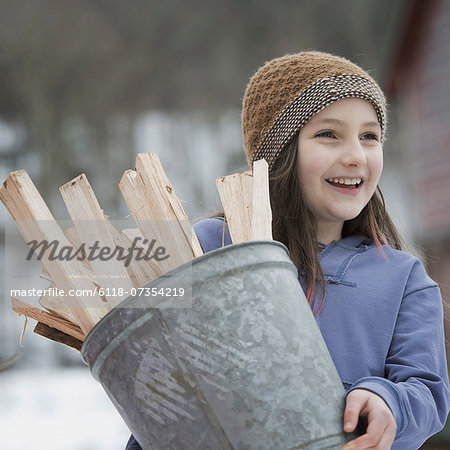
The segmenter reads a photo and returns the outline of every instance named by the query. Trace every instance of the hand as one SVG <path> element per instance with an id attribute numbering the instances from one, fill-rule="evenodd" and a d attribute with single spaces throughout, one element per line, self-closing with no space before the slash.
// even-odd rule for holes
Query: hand
<path id="1" fill-rule="evenodd" d="M 368 421 L 367 429 L 365 434 L 349 442 L 341 448 L 345 449 L 353 449 L 358 450 L 362 449 L 383 450 L 389 450 L 395 438 L 397 426 L 394 418 L 389 408 L 382 398 L 372 392 L 362 389 L 356 389 L 347 394 L 344 416 L 344 432 L 353 432 L 358 423 L 359 416 L 366 416 Z"/>

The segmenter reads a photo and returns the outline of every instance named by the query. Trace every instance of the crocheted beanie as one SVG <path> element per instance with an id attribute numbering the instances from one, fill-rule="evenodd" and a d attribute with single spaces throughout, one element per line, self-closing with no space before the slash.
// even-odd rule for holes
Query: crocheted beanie
<path id="1" fill-rule="evenodd" d="M 386 100 L 378 84 L 363 69 L 344 58 L 321 52 L 309 51 L 296 54 L 291 54 L 266 62 L 250 80 L 243 97 L 242 126 L 244 147 L 250 166 L 254 160 L 266 158 L 270 169 L 278 156 L 288 145 L 297 132 L 316 114 L 330 104 L 343 98 L 354 97 L 367 100 L 374 106 L 381 128 L 383 141 L 387 125 L 386 108 Z"/>

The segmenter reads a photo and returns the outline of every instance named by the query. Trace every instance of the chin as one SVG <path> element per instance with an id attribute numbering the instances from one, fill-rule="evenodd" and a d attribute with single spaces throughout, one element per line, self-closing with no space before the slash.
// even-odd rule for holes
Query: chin
<path id="1" fill-rule="evenodd" d="M 361 214 L 362 209 L 360 209 L 356 211 L 341 212 L 343 211 L 338 212 L 336 215 L 333 216 L 339 221 L 340 221 L 344 222 L 352 220 L 359 216 L 360 212 Z"/>

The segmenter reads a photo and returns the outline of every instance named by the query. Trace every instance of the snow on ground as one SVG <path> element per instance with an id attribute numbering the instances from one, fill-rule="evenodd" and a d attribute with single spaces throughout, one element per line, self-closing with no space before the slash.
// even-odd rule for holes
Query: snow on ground
<path id="1" fill-rule="evenodd" d="M 33 370 L 29 368 L 19 370 L 12 368 L 0 373 L 0 450 L 123 450 L 130 434 L 126 426 L 101 386 L 92 376 L 87 368 L 54 368 Z"/>

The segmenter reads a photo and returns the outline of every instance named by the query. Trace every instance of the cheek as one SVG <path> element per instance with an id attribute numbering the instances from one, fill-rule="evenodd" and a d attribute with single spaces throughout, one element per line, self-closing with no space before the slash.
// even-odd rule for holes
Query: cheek
<path id="1" fill-rule="evenodd" d="M 321 152 L 316 152 L 314 156 L 310 154 L 305 154 L 298 158 L 298 162 L 297 171 L 299 179 L 299 183 L 301 187 L 306 205 L 312 210 L 314 210 L 314 206 L 317 199 L 321 192 L 320 184 L 322 179 L 326 162 L 320 153 Z"/>
<path id="2" fill-rule="evenodd" d="M 383 167 L 383 154 L 381 153 L 372 159 L 371 163 L 370 170 L 375 184 L 378 184 L 380 178 L 382 173 Z"/>
<path id="3" fill-rule="evenodd" d="M 310 152 L 306 152 L 302 155 L 299 155 L 298 162 L 298 173 L 302 180 L 320 180 L 326 167 L 329 165 L 327 158 L 318 151 L 313 154 L 308 153 Z"/>

